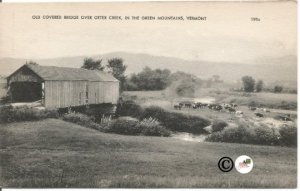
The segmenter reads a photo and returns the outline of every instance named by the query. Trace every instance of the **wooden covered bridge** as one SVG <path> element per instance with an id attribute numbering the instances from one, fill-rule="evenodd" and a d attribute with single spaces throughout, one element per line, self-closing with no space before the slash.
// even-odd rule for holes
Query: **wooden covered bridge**
<path id="1" fill-rule="evenodd" d="M 79 68 L 71 68 L 48 66 L 43 66 L 35 64 L 26 64 L 7 77 L 9 95 L 10 95 L 12 102 L 32 102 L 41 100 L 42 105 L 46 108 L 62 108 L 92 104 L 99 104 L 106 103 L 117 104 L 119 97 L 119 81 L 111 75 L 102 71 L 90 70 Z"/>

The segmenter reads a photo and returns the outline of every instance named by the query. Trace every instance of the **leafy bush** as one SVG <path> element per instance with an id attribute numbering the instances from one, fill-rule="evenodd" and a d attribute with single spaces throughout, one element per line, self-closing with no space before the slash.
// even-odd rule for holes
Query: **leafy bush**
<path id="1" fill-rule="evenodd" d="M 137 104 L 132 101 L 125 101 L 122 103 L 118 103 L 116 112 L 116 116 L 129 116 L 138 118 L 143 112 L 143 108 Z"/>
<path id="2" fill-rule="evenodd" d="M 297 128 L 294 126 L 290 126 L 284 125 L 286 126 L 282 126 L 279 130 L 280 136 L 281 134 L 280 141 L 282 145 L 291 146 L 297 146 Z"/>
<path id="3" fill-rule="evenodd" d="M 261 126 L 263 127 L 255 127 L 255 128 L 243 125 L 240 124 L 238 127 L 229 127 L 224 129 L 224 130 L 213 133 L 210 135 L 205 139 L 207 141 L 216 142 L 220 142 L 241 143 L 252 144 L 265 145 L 278 145 L 279 143 L 279 136 L 277 132 L 273 129 L 267 127 Z"/>
<path id="4" fill-rule="evenodd" d="M 112 120 L 112 116 L 111 115 L 109 116 L 102 115 L 101 119 L 100 120 L 100 125 L 106 127 L 108 127 Z"/>
<path id="5" fill-rule="evenodd" d="M 132 135 L 136 135 L 157 136 L 166 136 L 164 137 L 170 136 L 171 132 L 161 125 L 160 124 L 156 119 L 151 118 L 147 118 L 141 121 L 135 118 L 130 117 L 126 116 L 128 117 L 121 117 L 112 121 L 109 126 L 107 132 L 118 133 L 116 134 Z"/>
<path id="6" fill-rule="evenodd" d="M 45 109 L 46 110 L 42 110 L 39 112 L 42 117 L 43 115 L 43 118 L 59 118 L 59 114 L 57 110 Z"/>
<path id="7" fill-rule="evenodd" d="M 62 119 L 69 122 L 75 123 L 79 125 L 94 129 L 104 132 L 106 131 L 106 127 L 102 126 L 101 125 L 94 122 L 91 117 L 88 116 L 80 113 L 71 112 L 73 113 L 69 113 L 62 116 Z"/>
<path id="8" fill-rule="evenodd" d="M 252 144 L 267 145 L 278 145 L 279 143 L 279 135 L 278 131 L 277 131 L 273 128 L 266 127 L 264 126 L 260 126 L 262 127 L 258 127 L 254 128 L 255 135 L 252 141 L 254 143 Z"/>
<path id="9" fill-rule="evenodd" d="M 153 136 L 162 136 L 167 137 L 171 135 L 171 132 L 164 127 L 160 125 L 160 124 L 156 119 L 149 117 L 151 118 L 146 118 L 141 121 L 139 125 L 140 130 L 141 128 L 141 133 L 142 135 Z"/>
<path id="10" fill-rule="evenodd" d="M 228 125 L 225 121 L 219 120 L 215 120 L 212 124 L 211 128 L 212 126 L 212 132 L 222 131 L 227 125 L 228 127 Z"/>
<path id="11" fill-rule="evenodd" d="M 119 134 L 130 135 L 138 135 L 142 132 L 141 131 L 139 127 L 139 120 L 135 118 L 129 117 L 121 117 L 111 122 L 108 129 L 108 132 L 111 132 Z"/>
<path id="12" fill-rule="evenodd" d="M 39 120 L 47 118 L 58 118 L 59 116 L 58 112 L 55 110 L 40 110 L 35 108 L 31 108 L 26 106 L 18 107 L 6 106 L 4 106 L 0 108 L 0 123 L 18 122 L 21 121 L 30 121 Z"/>
<path id="13" fill-rule="evenodd" d="M 251 132 L 249 129 L 241 125 L 237 127 L 229 127 L 221 131 L 213 133 L 206 138 L 206 141 L 217 142 L 223 142 L 240 143 L 246 143 L 251 142 L 250 140 L 252 139 L 253 135 L 254 132 Z"/>
<path id="14" fill-rule="evenodd" d="M 140 118 L 142 119 L 151 117 L 156 119 L 161 122 L 161 124 L 167 128 L 168 129 L 174 131 L 182 132 L 197 133 L 195 134 L 206 133 L 204 127 L 210 125 L 210 121 L 206 119 L 200 117 L 184 115 L 184 114 L 172 112 L 167 111 L 159 107 L 154 107 L 154 106 L 145 109 Z"/>

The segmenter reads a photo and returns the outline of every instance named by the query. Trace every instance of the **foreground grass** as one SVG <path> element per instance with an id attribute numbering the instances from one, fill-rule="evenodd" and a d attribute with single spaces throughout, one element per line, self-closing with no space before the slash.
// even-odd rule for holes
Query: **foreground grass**
<path id="1" fill-rule="evenodd" d="M 297 170 L 296 149 L 292 148 L 213 143 L 196 143 L 180 141 L 172 138 L 133 136 L 126 136 L 111 134 L 107 134 L 59 120 L 50 119 L 37 122 L 16 123 L 0 126 L 0 184 L 4 187 L 144 187 L 192 187 L 243 188 L 247 187 L 258 188 L 264 187 L 273 188 L 296 188 Z M 251 173 L 244 175 L 240 174 L 234 169 L 228 173 L 222 173 L 217 166 L 218 160 L 225 155 L 234 159 L 243 154 L 251 156 L 254 161 L 254 168 Z"/>

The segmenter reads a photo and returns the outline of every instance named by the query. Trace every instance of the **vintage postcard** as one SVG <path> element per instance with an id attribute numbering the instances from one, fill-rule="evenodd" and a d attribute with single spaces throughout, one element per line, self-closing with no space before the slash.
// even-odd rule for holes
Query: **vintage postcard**
<path id="1" fill-rule="evenodd" d="M 0 3 L 0 187 L 5 188 L 297 188 L 297 1 L 213 1 L 191 2 L 119 2 L 89 3 Z"/>

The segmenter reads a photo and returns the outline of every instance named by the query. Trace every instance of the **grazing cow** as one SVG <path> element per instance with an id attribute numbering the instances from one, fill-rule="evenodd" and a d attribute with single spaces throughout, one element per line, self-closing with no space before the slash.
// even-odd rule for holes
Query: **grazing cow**
<path id="1" fill-rule="evenodd" d="M 233 108 L 231 107 L 227 109 L 230 113 L 231 112 L 232 113 L 237 111 Z"/>
<path id="2" fill-rule="evenodd" d="M 216 111 L 220 111 L 224 108 L 220 105 L 218 104 L 216 105 L 215 105 L 213 109 Z"/>
<path id="3" fill-rule="evenodd" d="M 179 104 L 175 104 L 174 107 L 174 109 L 178 110 L 176 109 L 181 110 L 182 106 Z"/>
<path id="4" fill-rule="evenodd" d="M 191 108 L 192 106 L 192 104 L 190 103 L 185 103 L 184 106 L 188 108 Z"/>
<path id="5" fill-rule="evenodd" d="M 222 104 L 224 105 L 224 109 L 229 109 L 231 107 L 230 104 Z"/>
<path id="6" fill-rule="evenodd" d="M 195 103 L 194 102 L 193 107 L 194 109 L 201 108 L 201 105 L 203 105 L 199 102 Z"/>
<path id="7" fill-rule="evenodd" d="M 258 117 L 264 117 L 264 115 L 260 113 L 256 112 L 254 114 Z"/>
<path id="8" fill-rule="evenodd" d="M 254 111 L 258 108 L 254 107 L 250 107 L 248 108 L 252 111 Z"/>
<path id="9" fill-rule="evenodd" d="M 179 103 L 182 107 L 191 108 L 192 106 L 192 102 L 188 101 L 184 101 Z"/>
<path id="10" fill-rule="evenodd" d="M 265 108 L 261 109 L 265 112 L 271 113 L 269 112 L 271 111 Z"/>
<path id="11" fill-rule="evenodd" d="M 207 107 L 209 105 L 207 103 L 203 103 L 202 106 L 203 107 Z"/>
<path id="12" fill-rule="evenodd" d="M 236 108 L 238 105 L 234 103 L 231 103 L 230 106 L 234 108 Z"/>
<path id="13" fill-rule="evenodd" d="M 285 121 L 292 121 L 292 119 L 288 116 L 282 115 L 284 116 L 278 116 L 279 119 Z"/>
<path id="14" fill-rule="evenodd" d="M 208 108 L 211 109 L 213 109 L 214 108 L 216 104 L 208 104 Z"/>
<path id="15" fill-rule="evenodd" d="M 209 109 L 217 111 L 220 111 L 224 108 L 219 104 L 209 104 L 208 107 Z"/>
<path id="16" fill-rule="evenodd" d="M 243 111 L 236 111 L 236 113 L 235 111 L 236 115 L 243 115 Z"/>
<path id="17" fill-rule="evenodd" d="M 196 108 L 204 108 L 208 106 L 208 105 L 209 104 L 205 103 L 198 102 L 194 104 L 196 110 Z"/>

